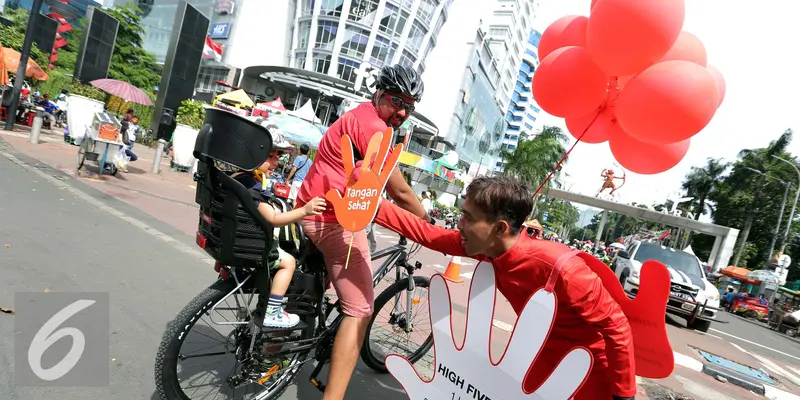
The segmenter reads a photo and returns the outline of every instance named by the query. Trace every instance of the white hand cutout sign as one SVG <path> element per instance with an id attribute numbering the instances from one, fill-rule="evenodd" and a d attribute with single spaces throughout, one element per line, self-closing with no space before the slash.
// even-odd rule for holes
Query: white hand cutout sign
<path id="1" fill-rule="evenodd" d="M 442 276 L 438 274 L 432 277 L 429 290 L 430 311 L 434 340 L 434 378 L 426 383 L 403 356 L 389 355 L 386 360 L 386 365 L 391 374 L 397 379 L 411 400 L 507 400 L 522 399 L 567 400 L 576 392 L 590 371 L 592 362 L 591 354 L 585 349 L 579 348 L 570 351 L 548 378 L 534 393 L 526 394 L 521 387 L 531 365 L 546 342 L 555 313 L 556 305 L 555 295 L 544 290 L 537 291 L 529 300 L 518 320 L 505 354 L 497 364 L 491 361 L 489 352 L 495 297 L 494 271 L 490 263 L 481 263 L 476 268 L 471 285 L 467 316 L 467 327 L 463 344 L 459 349 L 453 338 L 451 326 L 451 303 L 448 288 Z"/>

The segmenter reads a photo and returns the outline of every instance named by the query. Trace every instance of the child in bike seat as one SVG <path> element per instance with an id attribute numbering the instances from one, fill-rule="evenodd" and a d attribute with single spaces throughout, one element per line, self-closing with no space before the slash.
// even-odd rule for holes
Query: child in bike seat
<path id="1" fill-rule="evenodd" d="M 261 215 L 275 227 L 281 227 L 294 223 L 307 216 L 321 214 L 325 209 L 325 199 L 317 197 L 301 208 L 283 213 L 277 213 L 275 209 L 267 200 L 273 196 L 273 192 L 267 190 L 267 180 L 278 164 L 280 153 L 292 151 L 293 146 L 278 133 L 272 133 L 273 141 L 273 148 L 267 160 L 263 162 L 259 168 L 251 172 L 236 172 L 231 176 L 236 180 L 248 188 L 257 204 L 257 208 Z M 283 305 L 284 297 L 294 273 L 296 261 L 293 256 L 280 249 L 277 239 L 272 241 L 269 257 L 269 267 L 273 271 L 271 290 L 264 322 L 264 327 L 283 328 L 290 328 L 296 326 L 299 321 L 299 316 L 285 312 Z"/>

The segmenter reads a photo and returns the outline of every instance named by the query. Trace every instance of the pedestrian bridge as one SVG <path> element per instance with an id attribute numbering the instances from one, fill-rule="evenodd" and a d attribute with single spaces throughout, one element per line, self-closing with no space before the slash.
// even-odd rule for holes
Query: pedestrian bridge
<path id="1" fill-rule="evenodd" d="M 580 194 L 553 188 L 544 190 L 547 196 L 615 212 L 643 220 L 651 221 L 674 227 L 681 228 L 714 236 L 715 240 L 708 262 L 714 271 L 727 267 L 734 250 L 739 231 L 740 230 L 715 224 L 702 222 L 687 218 L 641 208 Z M 601 231 L 605 221 L 605 213 L 601 223 Z"/>

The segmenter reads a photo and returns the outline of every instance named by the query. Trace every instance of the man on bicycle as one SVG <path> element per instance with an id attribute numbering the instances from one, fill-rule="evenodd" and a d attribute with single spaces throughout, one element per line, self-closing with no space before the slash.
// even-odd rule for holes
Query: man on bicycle
<path id="1" fill-rule="evenodd" d="M 368 324 L 373 311 L 374 294 L 373 290 L 370 249 L 365 231 L 351 233 L 338 224 L 333 207 L 330 203 L 322 215 L 307 217 L 300 221 L 305 233 L 323 255 L 330 280 L 340 301 L 344 318 L 335 339 L 328 381 L 324 396 L 324 400 L 343 399 L 360 351 Z M 371 102 L 364 103 L 342 115 L 326 132 L 321 141 L 313 164 L 309 170 L 297 196 L 297 207 L 301 207 L 315 197 L 323 197 L 332 188 L 344 193 L 346 180 L 341 150 L 341 137 L 346 134 L 351 139 L 356 161 L 362 161 L 370 139 L 376 132 L 381 132 L 390 126 L 395 129 L 399 128 L 412 113 L 416 102 L 420 101 L 424 86 L 418 73 L 411 68 L 397 65 L 383 67 L 375 80 L 376 91 Z M 395 169 L 387 183 L 386 190 L 396 204 L 421 218 L 429 218 L 410 186 L 406 182 L 399 169 Z M 351 242 L 353 246 L 347 268 L 345 264 Z"/>
<path id="2" fill-rule="evenodd" d="M 466 256 L 493 264 L 497 289 L 507 298 L 517 315 L 521 313 L 529 298 L 538 290 L 548 284 L 551 276 L 556 279 L 553 289 L 558 300 L 556 315 L 548 340 L 538 356 L 523 385 L 527 393 L 536 390 L 571 349 L 580 346 L 587 348 L 593 355 L 594 361 L 592 371 L 582 387 L 575 395 L 575 400 L 590 400 L 633 399 L 636 393 L 633 345 L 631 329 L 627 319 L 619 305 L 608 292 L 600 279 L 579 256 L 560 258 L 572 250 L 562 244 L 533 237 L 522 227 L 533 208 L 532 194 L 526 184 L 507 177 L 479 177 L 468 186 L 462 214 L 455 231 L 432 225 L 386 202 L 381 203 L 375 222 L 430 249 L 456 256 Z"/>

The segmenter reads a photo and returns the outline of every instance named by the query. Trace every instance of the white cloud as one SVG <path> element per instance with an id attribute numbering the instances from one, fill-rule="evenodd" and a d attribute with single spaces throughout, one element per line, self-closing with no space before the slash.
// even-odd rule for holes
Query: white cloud
<path id="1" fill-rule="evenodd" d="M 682 162 L 669 171 L 656 175 L 640 175 L 629 172 L 626 186 L 618 192 L 620 201 L 650 203 L 663 201 L 670 193 L 677 191 L 683 178 L 692 165 L 703 164 L 708 157 L 734 160 L 739 149 L 765 146 L 788 128 L 794 129 L 798 136 L 790 148 L 795 154 L 800 153 L 800 65 L 800 26 L 795 22 L 800 12 L 800 2 L 793 0 L 774 0 L 756 3 L 742 0 L 686 0 L 686 17 L 684 29 L 694 34 L 702 40 L 707 50 L 709 64 L 717 67 L 725 77 L 727 88 L 726 97 L 711 123 L 693 138 L 690 150 Z M 565 171 L 570 174 L 567 185 L 572 184 L 572 191 L 594 196 L 602 183 L 599 175 L 602 169 L 613 167 L 613 159 L 607 144 L 594 145 L 579 143 L 571 155 Z M 542 32 L 554 20 L 569 14 L 589 15 L 590 0 L 544 0 L 541 5 L 533 27 Z M 543 124 L 560 126 L 566 131 L 563 119 L 543 114 L 539 120 Z"/>

